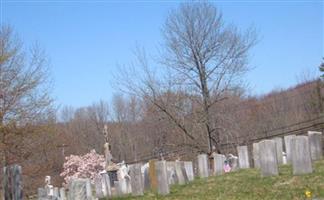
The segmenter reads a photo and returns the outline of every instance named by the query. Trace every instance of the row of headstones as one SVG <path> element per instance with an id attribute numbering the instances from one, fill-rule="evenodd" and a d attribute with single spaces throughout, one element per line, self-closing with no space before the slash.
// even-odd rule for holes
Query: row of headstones
<path id="1" fill-rule="evenodd" d="M 107 198 L 124 196 L 127 195 L 140 196 L 144 194 L 144 191 L 151 190 L 156 192 L 161 195 L 166 195 L 170 193 L 170 186 L 176 184 L 182 185 L 194 180 L 195 176 L 192 161 L 159 161 L 151 160 L 149 163 L 149 167 L 143 169 L 141 164 L 134 164 L 130 166 L 130 179 L 123 179 L 118 181 L 114 181 L 114 186 L 111 186 L 108 174 L 104 173 L 95 179 L 94 184 L 97 198 L 107 197 Z M 58 189 L 54 188 L 54 192 L 50 196 L 46 188 L 38 188 L 38 199 L 41 200 L 53 199 L 62 200 L 68 199 L 69 200 L 86 200 L 93 199 L 90 181 L 89 179 L 75 179 L 70 182 L 68 194 L 65 194 L 64 188 Z M 207 154 L 201 154 L 197 156 L 198 172 L 198 177 L 205 178 L 211 175 L 220 175 L 224 173 L 224 163 L 227 158 L 223 155 L 214 153 L 213 156 L 213 169 L 209 170 L 209 160 Z M 238 160 L 234 158 L 233 163 L 233 170 L 238 169 Z"/>
<path id="2" fill-rule="evenodd" d="M 177 184 L 185 184 L 193 180 L 194 180 L 193 164 L 189 161 L 176 161 L 172 162 L 168 161 L 149 161 L 149 167 L 142 170 L 142 163 L 130 165 L 130 179 L 123 179 L 118 181 L 114 181 L 114 186 L 110 185 L 109 177 L 107 173 L 100 174 L 94 181 L 95 197 L 93 197 L 92 192 L 91 184 L 89 179 L 73 179 L 69 185 L 67 193 L 64 188 L 54 188 L 54 192 L 50 192 L 44 188 L 38 188 L 38 200 L 45 200 L 51 199 L 62 200 L 87 200 L 107 197 L 105 198 L 119 197 L 127 195 L 138 196 L 144 195 L 144 192 L 151 189 L 157 191 L 158 194 L 163 195 L 169 194 L 170 190 L 170 185 Z"/>
<path id="3" fill-rule="evenodd" d="M 271 139 L 261 141 L 257 143 L 253 143 L 253 153 L 254 167 L 260 169 L 262 176 L 270 176 L 279 174 L 278 166 L 284 164 L 292 164 L 293 172 L 294 175 L 312 173 L 313 169 L 312 165 L 312 161 L 323 159 L 322 133 L 320 132 L 309 131 L 307 136 L 303 136 L 289 135 L 284 137 L 284 141 L 286 153 L 283 152 L 283 145 L 282 138 L 278 137 Z M 239 146 L 237 148 L 240 168 L 249 168 L 250 166 L 247 146 Z"/>
<path id="4" fill-rule="evenodd" d="M 142 170 L 142 164 L 134 164 L 130 166 L 130 180 L 126 179 L 114 181 L 114 188 L 110 184 L 108 174 L 101 174 L 101 176 L 95 179 L 95 184 L 96 197 L 99 198 L 108 197 L 108 198 L 127 195 L 138 196 L 143 195 L 145 190 L 152 190 L 161 195 L 166 195 L 170 193 L 170 186 L 176 184 L 182 185 L 194 180 L 195 176 L 194 174 L 193 163 L 190 161 L 157 161 L 153 160 L 149 162 L 149 167 Z M 66 196 L 70 200 L 75 200 L 92 199 L 91 186 L 89 179 L 75 179 L 70 182 L 68 195 L 67 196 L 62 188 L 59 193 L 54 192 L 54 199 L 64 200 Z M 209 170 L 209 160 L 207 154 L 200 154 L 197 159 L 198 161 L 198 176 L 202 178 L 208 177 L 211 174 Z M 214 164 L 213 175 L 223 174 L 223 164 L 226 159 L 224 155 L 218 154 L 213 154 L 214 158 Z M 41 194 L 45 194 L 45 189 L 39 189 L 39 199 L 45 200 L 45 198 L 40 198 Z"/>

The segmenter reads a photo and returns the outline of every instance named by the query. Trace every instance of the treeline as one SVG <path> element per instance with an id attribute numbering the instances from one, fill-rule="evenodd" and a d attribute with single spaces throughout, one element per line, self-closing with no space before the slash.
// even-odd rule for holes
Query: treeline
<path id="1" fill-rule="evenodd" d="M 183 102 L 180 94 L 167 94 L 169 98 L 173 97 L 173 101 L 178 101 L 178 106 L 184 106 L 187 112 L 178 114 L 183 116 L 184 124 L 192 129 L 195 134 L 192 136 L 199 139 L 195 143 L 189 140 L 176 124 L 170 122 L 169 117 L 149 102 L 144 99 L 119 95 L 114 95 L 112 103 L 102 102 L 96 103 L 91 106 L 77 109 L 65 108 L 62 111 L 62 115 L 66 117 L 70 119 L 57 123 L 58 131 L 67 135 L 73 140 L 64 140 L 64 144 L 68 145 L 66 153 L 84 153 L 92 148 L 96 149 L 98 152 L 102 152 L 102 148 L 104 141 L 104 125 L 108 125 L 108 137 L 112 147 L 113 156 L 120 161 L 124 160 L 130 162 L 163 156 L 176 158 L 180 156 L 185 156 L 186 153 L 207 151 L 207 136 L 201 128 L 193 123 L 195 117 L 192 110 L 196 108 L 193 102 Z M 236 144 L 248 144 L 251 140 L 272 135 L 269 131 L 277 128 L 284 127 L 294 124 L 321 117 L 323 112 L 324 93 L 323 84 L 319 79 L 302 83 L 294 87 L 284 90 L 274 91 L 268 94 L 258 97 L 247 97 L 240 93 L 236 93 L 228 94 L 223 102 L 214 107 L 212 113 L 219 116 L 218 127 L 220 132 L 222 145 Z M 228 153 L 228 149 L 220 149 L 224 153 Z"/>

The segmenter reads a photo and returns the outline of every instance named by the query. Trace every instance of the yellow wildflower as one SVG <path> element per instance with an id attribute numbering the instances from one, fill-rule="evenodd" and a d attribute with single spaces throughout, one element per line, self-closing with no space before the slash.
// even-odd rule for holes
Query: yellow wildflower
<path id="1" fill-rule="evenodd" d="M 307 190 L 306 189 L 305 194 L 307 198 L 311 198 L 312 196 L 312 195 L 311 191 Z"/>

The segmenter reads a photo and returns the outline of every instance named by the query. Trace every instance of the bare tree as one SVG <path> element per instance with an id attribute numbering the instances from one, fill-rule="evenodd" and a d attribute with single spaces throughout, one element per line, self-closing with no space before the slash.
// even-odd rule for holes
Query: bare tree
<path id="1" fill-rule="evenodd" d="M 7 151 L 10 146 L 7 142 L 9 135 L 14 133 L 13 129 L 16 127 L 21 127 L 27 124 L 43 121 L 47 114 L 52 110 L 51 107 L 52 100 L 49 94 L 50 85 L 48 69 L 48 64 L 43 52 L 38 47 L 32 48 L 31 52 L 24 51 L 23 47 L 21 43 L 14 34 L 10 27 L 3 26 L 0 30 L 0 119 L 1 149 L 4 153 L 3 160 L 5 165 L 7 162 Z"/>
<path id="2" fill-rule="evenodd" d="M 209 3 L 189 3 L 181 5 L 179 9 L 172 11 L 167 19 L 163 29 L 166 47 L 164 58 L 165 65 L 172 69 L 175 79 L 182 81 L 179 83 L 187 87 L 186 92 L 200 96 L 198 102 L 202 110 L 202 118 L 208 138 L 209 153 L 212 149 L 212 140 L 219 152 L 220 133 L 218 130 L 218 119 L 210 115 L 211 107 L 216 103 L 224 99 L 224 94 L 233 88 L 241 80 L 242 76 L 248 69 L 248 52 L 255 43 L 255 32 L 250 29 L 243 35 L 235 26 L 226 26 L 223 21 L 222 14 L 217 10 L 215 6 Z"/>
<path id="3" fill-rule="evenodd" d="M 139 81 L 132 81 L 131 73 L 125 78 L 125 73 L 123 72 L 124 79 L 127 79 L 126 89 L 134 91 L 148 99 L 162 112 L 192 141 L 197 142 L 198 138 L 207 138 L 208 143 L 207 147 L 209 154 L 215 145 L 215 150 L 220 151 L 220 121 L 217 114 L 212 114 L 211 109 L 219 102 L 226 99 L 226 95 L 237 89 L 242 80 L 242 76 L 249 70 L 248 63 L 248 52 L 254 45 L 256 41 L 256 33 L 252 28 L 243 33 L 234 26 L 230 25 L 225 25 L 221 14 L 213 4 L 204 2 L 202 3 L 182 3 L 179 8 L 171 11 L 163 27 L 164 44 L 162 47 L 161 56 L 162 64 L 167 67 L 157 72 L 156 76 L 151 69 L 144 51 L 139 50 L 136 55 L 139 63 L 144 68 L 144 76 L 138 79 Z M 195 137 L 193 133 L 192 126 L 185 122 L 189 113 L 195 116 L 195 120 L 191 119 L 191 124 L 194 122 L 205 133 L 204 137 L 201 136 Z M 181 103 L 177 101 L 172 104 L 172 98 L 177 98 Z"/>

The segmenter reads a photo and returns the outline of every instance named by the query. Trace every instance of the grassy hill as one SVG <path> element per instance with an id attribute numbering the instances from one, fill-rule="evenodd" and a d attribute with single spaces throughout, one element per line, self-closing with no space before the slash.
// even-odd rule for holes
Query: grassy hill
<path id="1" fill-rule="evenodd" d="M 280 167 L 280 176 L 261 178 L 259 170 L 254 169 L 240 170 L 240 171 L 227 174 L 220 176 L 214 176 L 207 179 L 197 179 L 189 184 L 181 186 L 177 185 L 173 186 L 169 195 L 162 197 L 150 192 L 146 193 L 144 196 L 136 198 L 132 197 L 116 198 L 119 199 L 138 199 L 149 200 L 153 199 L 174 200 L 188 200 L 192 199 L 203 200 L 212 200 L 221 199 L 219 200 L 238 199 L 260 200 L 267 199 L 271 200 L 280 199 L 294 200 L 301 199 L 324 199 L 324 161 L 314 163 L 314 173 L 306 175 L 293 176 L 291 166 L 284 166 Z M 310 191 L 312 198 L 307 198 L 305 194 L 306 191 Z"/>

